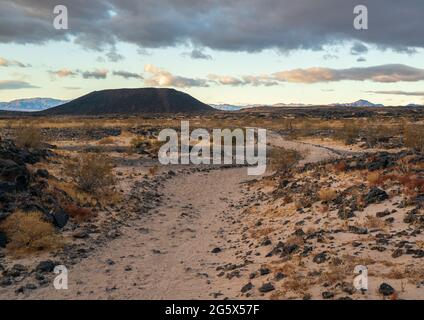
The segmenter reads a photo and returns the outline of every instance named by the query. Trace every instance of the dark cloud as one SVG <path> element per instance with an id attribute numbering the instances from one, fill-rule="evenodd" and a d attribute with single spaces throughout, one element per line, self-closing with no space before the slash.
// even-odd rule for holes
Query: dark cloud
<path id="1" fill-rule="evenodd" d="M 358 4 L 358 0 L 322 0 L 318 1 L 302 0 L 235 0 L 231 1 L 217 0 L 89 0 L 64 0 L 60 2 L 68 7 L 70 30 L 55 30 L 52 26 L 52 12 L 57 0 L 1 0 L 0 5 L 0 43 L 42 43 L 53 40 L 68 40 L 74 37 L 76 42 L 87 48 L 105 51 L 119 41 L 136 44 L 141 48 L 152 48 L 173 46 L 181 43 L 208 48 L 233 51 L 245 51 L 252 52 L 270 48 L 277 48 L 283 51 L 301 48 L 315 50 L 322 49 L 324 45 L 336 43 L 347 40 L 368 44 L 374 44 L 381 48 L 391 48 L 398 51 L 414 52 L 414 48 L 424 48 L 424 38 L 421 33 L 424 28 L 424 0 L 410 0 L 406 2 L 395 0 L 362 0 L 359 4 L 366 4 L 369 10 L 369 30 L 359 31 L 353 28 L 353 8 Z"/>
<path id="2" fill-rule="evenodd" d="M 124 56 L 118 53 L 116 49 L 116 48 L 113 47 L 106 55 L 106 56 L 110 62 L 117 62 L 124 59 Z"/>
<path id="3" fill-rule="evenodd" d="M 366 58 L 362 57 L 360 57 L 355 61 L 360 62 L 366 62 L 367 61 Z"/>
<path id="4" fill-rule="evenodd" d="M 23 81 L 9 80 L 0 80 L 0 90 L 13 90 L 17 89 L 34 88 L 39 88 L 35 86 Z"/>
<path id="5" fill-rule="evenodd" d="M 114 70 L 113 75 L 122 77 L 126 79 L 127 79 L 133 78 L 141 80 L 143 79 L 143 76 L 139 74 L 135 73 L 133 73 L 125 71 L 115 71 Z"/>
<path id="6" fill-rule="evenodd" d="M 85 79 L 105 79 L 107 78 L 108 70 L 104 69 L 97 69 L 99 70 L 89 71 L 85 71 L 81 72 L 82 77 Z"/>
<path id="7" fill-rule="evenodd" d="M 200 50 L 199 49 L 195 49 L 188 53 L 185 53 L 182 55 L 187 56 L 193 59 L 200 60 L 211 60 L 212 58 L 212 56 L 204 53 Z"/>

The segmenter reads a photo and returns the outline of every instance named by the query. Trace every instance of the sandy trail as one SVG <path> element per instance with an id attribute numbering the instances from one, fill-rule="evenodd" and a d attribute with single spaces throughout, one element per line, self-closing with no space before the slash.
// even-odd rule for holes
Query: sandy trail
<path id="1" fill-rule="evenodd" d="M 228 297 L 232 298 L 237 297 L 241 287 L 229 288 L 228 280 L 218 276 L 217 267 L 230 263 L 238 263 L 235 254 L 238 248 L 230 240 L 240 233 L 237 218 L 243 208 L 238 204 L 250 196 L 241 183 L 246 180 L 256 178 L 247 176 L 247 168 L 233 168 L 186 174 L 179 174 L 167 181 L 161 192 L 164 196 L 163 204 L 147 216 L 142 216 L 127 223 L 121 230 L 122 236 L 112 241 L 69 270 L 69 290 L 56 290 L 51 286 L 35 290 L 28 296 L 20 296 L 20 298 L 43 299 L 207 299 Z M 302 163 L 319 161 L 338 156 L 333 152 L 324 148 L 284 140 L 276 134 L 270 133 L 268 140 L 270 144 L 300 151 L 306 156 Z M 212 253 L 213 249 L 219 247 L 222 251 L 218 253 Z"/>

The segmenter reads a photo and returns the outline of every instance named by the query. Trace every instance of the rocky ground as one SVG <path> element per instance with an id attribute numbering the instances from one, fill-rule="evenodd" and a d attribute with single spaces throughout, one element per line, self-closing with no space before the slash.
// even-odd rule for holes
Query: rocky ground
<path id="1" fill-rule="evenodd" d="M 92 219 L 79 223 L 68 217 L 60 206 L 60 197 L 51 191 L 52 176 L 60 180 L 58 159 L 87 146 L 87 141 L 81 141 L 82 133 L 77 131 L 65 134 L 54 150 L 46 146 L 43 151 L 34 153 L 17 147 L 8 140 L 2 141 L 0 151 L 2 179 L 0 187 L 2 220 L 16 209 L 26 210 L 30 206 L 43 211 L 47 219 L 62 233 L 66 243 L 62 250 L 19 257 L 11 256 L 6 249 L 0 249 L 0 299 L 273 299 L 420 299 L 424 294 L 424 237 L 421 233 L 424 225 L 423 200 L 423 158 L 412 152 L 373 152 L 354 150 L 304 141 L 288 141 L 276 133 L 269 133 L 270 146 L 296 150 L 304 157 L 291 172 L 270 173 L 264 177 L 248 177 L 246 167 L 157 167 L 149 154 L 125 154 L 130 136 L 112 128 L 109 132 L 95 131 L 83 134 L 93 147 L 105 150 L 116 160 L 117 191 L 121 199 L 114 204 L 98 204 L 93 209 L 95 214 Z M 52 285 L 54 265 L 63 264 L 69 268 L 69 290 L 55 290 Z M 368 268 L 369 290 L 362 292 L 353 288 L 354 267 L 361 264 Z M 113 144 L 105 146 L 96 141 L 111 136 L 115 137 Z M 0 234 L 0 247 L 6 245 L 4 235 Z"/>

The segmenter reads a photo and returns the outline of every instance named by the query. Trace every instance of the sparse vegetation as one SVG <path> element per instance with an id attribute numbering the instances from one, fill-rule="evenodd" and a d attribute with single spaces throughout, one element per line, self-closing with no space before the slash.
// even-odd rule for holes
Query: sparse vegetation
<path id="1" fill-rule="evenodd" d="M 273 148 L 270 153 L 268 157 L 269 161 L 269 166 L 272 171 L 276 171 L 276 173 L 283 173 L 288 171 L 296 165 L 301 158 L 300 154 L 296 151 L 282 148 Z"/>
<path id="2" fill-rule="evenodd" d="M 60 237 L 57 233 L 53 225 L 43 219 L 42 213 L 38 212 L 26 212 L 18 211 L 9 216 L 5 221 L 0 224 L 0 230 L 6 234 L 9 241 L 7 249 L 15 253 L 35 252 L 45 250 L 52 250 L 60 248 L 63 243 Z"/>
<path id="3" fill-rule="evenodd" d="M 320 190 L 318 196 L 319 194 L 319 199 L 324 202 L 327 202 L 333 200 L 337 197 L 337 191 L 331 188 L 325 188 Z"/>
<path id="4" fill-rule="evenodd" d="M 43 138 L 42 134 L 41 129 L 34 126 L 26 126 L 16 131 L 18 132 L 17 133 L 15 139 L 16 144 L 21 147 L 28 148 L 36 149 L 40 148 L 43 142 Z"/>
<path id="5" fill-rule="evenodd" d="M 75 219 L 79 222 L 84 221 L 90 218 L 93 214 L 92 210 L 88 208 L 85 208 L 77 206 L 72 204 L 69 204 L 64 207 L 65 212 L 71 217 Z"/>
<path id="6" fill-rule="evenodd" d="M 96 194 L 103 192 L 113 186 L 115 182 L 115 177 L 113 173 L 113 164 L 108 158 L 103 155 L 91 154 L 82 154 L 77 158 L 67 162 L 65 166 L 65 171 L 68 177 L 70 177 L 80 189 L 86 192 Z"/>
<path id="7" fill-rule="evenodd" d="M 405 144 L 406 146 L 415 150 L 419 152 L 424 152 L 424 125 L 418 125 L 410 124 L 405 126 L 404 135 Z"/>

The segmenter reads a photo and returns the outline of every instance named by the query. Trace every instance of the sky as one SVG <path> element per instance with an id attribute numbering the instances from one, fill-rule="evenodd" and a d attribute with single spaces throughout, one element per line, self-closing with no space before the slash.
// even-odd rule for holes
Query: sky
<path id="1" fill-rule="evenodd" d="M 424 104 L 424 18 L 424 0 L 397 1 L 393 0 L 232 0 L 61 0 L 60 4 L 66 6 L 68 15 L 68 30 L 54 29 L 54 8 L 58 3 L 54 0 L 0 0 L 0 101 L 36 97 L 47 97 L 70 100 L 96 90 L 117 88 L 170 87 L 186 92 L 207 103 L 250 104 L 297 103 L 314 104 L 344 103 L 364 99 L 387 105 Z M 354 7 L 364 4 L 368 10 L 368 30 L 354 29 Z"/>

